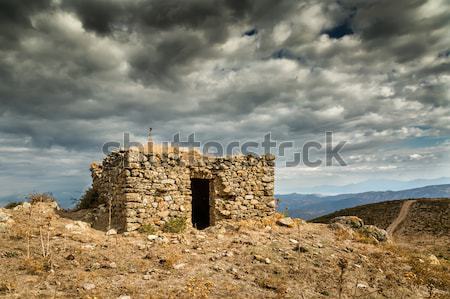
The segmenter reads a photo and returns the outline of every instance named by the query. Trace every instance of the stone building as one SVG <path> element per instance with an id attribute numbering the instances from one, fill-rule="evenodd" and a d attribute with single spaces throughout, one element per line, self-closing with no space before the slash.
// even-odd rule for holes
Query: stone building
<path id="1" fill-rule="evenodd" d="M 99 196 L 99 201 L 105 203 L 111 212 L 111 227 L 124 231 L 133 231 L 145 224 L 151 224 L 160 229 L 171 218 L 184 217 L 188 225 L 201 229 L 208 227 L 223 219 L 242 219 L 267 216 L 275 212 L 274 187 L 274 155 L 257 156 L 253 155 L 242 155 L 226 157 L 208 157 L 197 154 L 187 158 L 186 153 L 178 151 L 169 153 L 147 152 L 135 148 L 110 153 L 100 165 L 93 163 L 91 167 L 93 182 L 93 188 Z"/>

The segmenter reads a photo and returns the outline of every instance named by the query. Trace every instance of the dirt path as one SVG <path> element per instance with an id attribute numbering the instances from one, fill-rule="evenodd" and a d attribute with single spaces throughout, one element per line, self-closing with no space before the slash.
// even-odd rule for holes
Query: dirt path
<path id="1" fill-rule="evenodd" d="M 411 206 L 417 201 L 415 200 L 407 200 L 403 202 L 401 209 L 396 219 L 391 223 L 387 229 L 387 233 L 392 236 L 392 235 L 397 228 L 405 219 L 409 211 Z"/>

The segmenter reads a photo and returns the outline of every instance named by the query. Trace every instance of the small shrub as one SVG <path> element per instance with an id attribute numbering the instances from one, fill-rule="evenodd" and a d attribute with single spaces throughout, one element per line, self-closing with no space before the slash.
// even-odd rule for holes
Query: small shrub
<path id="1" fill-rule="evenodd" d="M 159 259 L 159 264 L 163 267 L 167 269 L 172 269 L 176 263 L 177 264 L 180 261 L 181 257 L 178 253 L 172 251 L 168 251 L 163 257 Z"/>
<path id="2" fill-rule="evenodd" d="M 282 210 L 280 213 L 285 217 L 290 217 L 288 208 L 286 207 L 283 212 Z"/>
<path id="3" fill-rule="evenodd" d="M 13 209 L 15 207 L 20 205 L 21 204 L 23 203 L 19 201 L 15 202 L 11 202 L 7 203 L 4 207 L 6 209 Z"/>
<path id="4" fill-rule="evenodd" d="M 28 201 L 32 204 L 44 202 L 45 203 L 55 202 L 56 200 L 52 194 L 50 193 L 32 193 L 27 196 Z"/>
<path id="5" fill-rule="evenodd" d="M 263 277 L 255 278 L 255 282 L 259 287 L 276 291 L 277 293 L 282 294 L 287 292 L 286 282 L 280 277 L 274 276 L 267 276 Z"/>
<path id="6" fill-rule="evenodd" d="M 8 258 L 14 258 L 19 256 L 20 254 L 18 252 L 14 251 L 7 251 L 1 254 L 0 255 L 1 257 Z"/>
<path id="7" fill-rule="evenodd" d="M 0 295 L 5 295 L 9 293 L 11 293 L 15 290 L 16 286 L 16 284 L 11 282 L 6 282 L 6 281 L 4 282 L 0 282 Z"/>
<path id="8" fill-rule="evenodd" d="M 99 196 L 96 190 L 91 187 L 90 188 L 86 190 L 84 194 L 80 199 L 76 205 L 76 209 L 86 209 L 95 207 L 99 205 L 100 204 L 99 197 Z"/>
<path id="9" fill-rule="evenodd" d="M 367 235 L 359 231 L 356 231 L 354 235 L 354 240 L 358 242 L 366 244 L 370 244 L 375 245 L 379 243 L 376 239 L 372 236 Z"/>
<path id="10" fill-rule="evenodd" d="M 163 231 L 165 232 L 174 233 L 179 233 L 185 230 L 186 226 L 186 218 L 184 217 L 173 217 L 175 218 L 170 218 L 165 224 L 163 227 Z"/>
<path id="11" fill-rule="evenodd" d="M 141 226 L 138 230 L 140 233 L 149 234 L 155 234 L 156 232 L 156 231 L 155 227 L 151 224 L 145 224 Z"/>
<path id="12" fill-rule="evenodd" d="M 28 258 L 24 260 L 23 259 L 23 264 L 18 268 L 21 270 L 25 270 L 28 274 L 33 275 L 39 275 L 51 269 L 50 262 L 48 259 L 38 258 Z"/>

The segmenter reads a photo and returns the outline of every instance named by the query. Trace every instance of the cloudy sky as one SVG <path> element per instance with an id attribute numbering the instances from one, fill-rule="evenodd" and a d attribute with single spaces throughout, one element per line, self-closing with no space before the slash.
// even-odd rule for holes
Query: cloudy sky
<path id="1" fill-rule="evenodd" d="M 153 127 L 155 140 L 169 140 L 174 133 L 186 134 L 194 132 L 200 141 L 260 140 L 269 131 L 277 141 L 295 141 L 298 147 L 308 140 L 323 141 L 326 131 L 333 131 L 336 141 L 348 141 L 342 152 L 348 166 L 310 168 L 303 166 L 284 168 L 280 162 L 277 171 L 277 192 L 303 191 L 312 186 L 349 184 L 370 180 L 398 180 L 431 179 L 450 175 L 450 121 L 450 6 L 448 0 L 385 0 L 292 1 L 250 0 L 208 1 L 136 0 L 1 0 L 0 6 L 0 197 L 37 191 L 75 194 L 90 185 L 89 162 L 102 158 L 101 146 L 107 141 L 121 141 L 124 132 L 129 132 L 134 140 L 144 141 L 148 127 Z"/>

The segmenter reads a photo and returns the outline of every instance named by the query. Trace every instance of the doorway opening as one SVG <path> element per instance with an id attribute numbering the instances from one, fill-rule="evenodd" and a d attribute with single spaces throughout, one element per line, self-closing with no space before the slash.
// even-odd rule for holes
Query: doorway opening
<path id="1" fill-rule="evenodd" d="M 195 228 L 200 229 L 204 229 L 210 226 L 210 180 L 204 179 L 191 179 L 192 203 L 192 223 Z"/>

